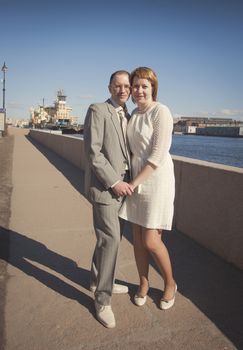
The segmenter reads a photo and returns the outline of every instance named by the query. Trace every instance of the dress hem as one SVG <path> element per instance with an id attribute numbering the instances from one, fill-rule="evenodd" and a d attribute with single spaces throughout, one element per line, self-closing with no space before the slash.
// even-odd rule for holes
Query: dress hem
<path id="1" fill-rule="evenodd" d="M 171 231 L 172 229 L 172 225 L 163 225 L 159 227 L 157 225 L 156 227 L 153 225 L 144 225 L 140 223 L 133 221 L 131 219 L 129 220 L 121 216 L 119 216 L 120 218 L 129 222 L 133 224 L 136 224 L 145 228 L 150 229 L 166 230 Z"/>

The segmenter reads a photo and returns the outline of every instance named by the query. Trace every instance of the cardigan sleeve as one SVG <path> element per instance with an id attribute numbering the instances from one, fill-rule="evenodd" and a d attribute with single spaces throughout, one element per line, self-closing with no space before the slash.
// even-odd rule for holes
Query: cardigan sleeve
<path id="1" fill-rule="evenodd" d="M 163 163 L 167 157 L 171 146 L 172 139 L 173 123 L 173 119 L 170 111 L 168 107 L 164 105 L 159 105 L 159 108 L 157 109 L 152 117 L 153 132 L 152 143 L 152 148 L 150 156 L 147 160 L 151 163 L 157 167 L 163 165 Z"/>

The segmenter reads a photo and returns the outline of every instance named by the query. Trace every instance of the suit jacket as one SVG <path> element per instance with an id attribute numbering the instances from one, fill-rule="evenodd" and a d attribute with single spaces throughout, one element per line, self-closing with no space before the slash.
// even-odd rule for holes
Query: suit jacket
<path id="1" fill-rule="evenodd" d="M 110 204 L 115 200 L 121 200 L 121 198 L 117 198 L 111 188 L 112 185 L 119 180 L 123 180 L 125 173 L 126 164 L 130 162 L 128 156 L 121 128 L 116 111 L 109 99 L 104 103 L 94 104 L 90 105 L 86 115 L 84 126 L 84 138 L 85 168 L 85 194 L 88 200 L 99 203 Z"/>

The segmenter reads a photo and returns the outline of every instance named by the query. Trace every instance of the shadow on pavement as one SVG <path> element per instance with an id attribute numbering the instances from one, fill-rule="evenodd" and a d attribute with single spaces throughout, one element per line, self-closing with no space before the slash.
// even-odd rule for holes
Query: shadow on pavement
<path id="1" fill-rule="evenodd" d="M 229 264 L 200 245 L 185 235 L 175 230 L 171 232 L 163 232 L 163 239 L 169 251 L 174 271 L 174 275 L 178 285 L 178 290 L 183 296 L 187 298 L 219 328 L 226 337 L 235 345 L 237 349 L 243 348 L 243 334 L 242 330 L 243 320 L 243 305 L 242 301 L 243 289 L 243 271 L 240 270 Z M 83 181 L 84 177 L 83 172 L 54 153 L 27 136 L 27 139 L 62 173 L 79 192 L 83 195 Z M 151 287 L 150 295 L 157 305 L 161 292 Z M 131 230 L 130 225 L 125 225 L 125 230 L 124 237 L 132 244 Z M 134 294 L 137 287 L 134 285 L 129 285 Z M 151 265 L 158 271 L 152 260 Z"/>
<path id="2" fill-rule="evenodd" d="M 183 234 L 175 231 L 171 234 L 167 233 L 164 240 L 170 253 L 173 264 L 174 272 L 179 288 L 179 292 L 187 298 L 212 321 L 231 342 L 239 349 L 243 347 L 243 334 L 242 330 L 243 320 L 243 305 L 242 301 L 243 289 L 243 272 L 214 254 Z"/>
<path id="3" fill-rule="evenodd" d="M 30 276 L 33 277 L 48 287 L 67 298 L 75 300 L 82 305 L 87 308 L 90 313 L 94 315 L 93 299 L 82 292 L 78 289 L 65 282 L 58 277 L 32 264 L 30 261 L 36 262 L 62 275 L 71 281 L 87 289 L 89 288 L 89 271 L 77 266 L 76 262 L 49 249 L 43 244 L 24 235 L 17 232 L 11 231 L 0 227 L 1 236 L 8 236 L 8 239 L 13 251 L 13 254 L 6 255 L 0 255 L 0 258 L 4 260 L 6 259 L 8 263 L 14 266 Z"/>

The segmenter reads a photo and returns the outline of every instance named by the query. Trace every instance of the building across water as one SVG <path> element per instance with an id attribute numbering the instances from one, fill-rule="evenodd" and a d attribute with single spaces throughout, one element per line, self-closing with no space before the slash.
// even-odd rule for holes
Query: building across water
<path id="1" fill-rule="evenodd" d="M 67 127 L 72 126 L 77 124 L 78 117 L 72 116 L 71 115 L 72 108 L 66 104 L 66 96 L 62 90 L 57 91 L 57 98 L 54 102 L 54 106 L 44 106 L 44 100 L 42 105 L 36 108 L 31 110 L 31 122 L 33 126 L 40 127 Z"/>
<path id="2" fill-rule="evenodd" d="M 196 135 L 209 136 L 214 136 L 233 137 L 243 137 L 243 125 L 241 128 L 240 126 L 236 127 L 232 126 L 226 127 L 215 127 L 196 128 L 196 132 L 195 133 Z"/>
<path id="3" fill-rule="evenodd" d="M 174 133 L 180 133 L 190 135 L 216 136 L 233 137 L 243 137 L 243 124 L 241 121 L 237 121 L 229 118 L 211 118 L 185 117 L 181 117 L 174 125 Z"/>

